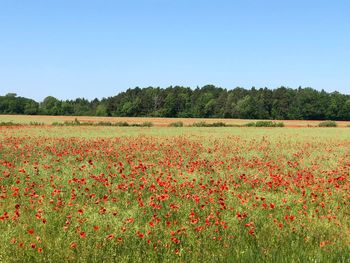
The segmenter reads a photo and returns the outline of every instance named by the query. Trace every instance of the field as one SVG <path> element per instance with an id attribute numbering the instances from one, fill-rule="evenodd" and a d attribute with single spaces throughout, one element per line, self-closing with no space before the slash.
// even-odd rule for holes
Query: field
<path id="1" fill-rule="evenodd" d="M 0 246 L 0 262 L 350 262 L 350 129 L 328 128 L 206 128 L 184 127 L 180 128 L 160 127 L 94 127 L 15 126 L 17 127 L 0 127 L 0 227 L 2 239 Z M 0 121 L 19 121 L 20 116 L 1 116 Z M 32 117 L 49 124 L 57 117 Z M 23 122 L 35 121 L 23 118 Z M 303 126 L 305 122 L 295 122 Z"/>
<path id="2" fill-rule="evenodd" d="M 50 125 L 55 122 L 62 123 L 66 121 L 69 122 L 73 122 L 74 120 L 78 120 L 81 122 L 88 122 L 92 123 L 105 122 L 127 122 L 130 124 L 142 123 L 146 121 L 151 122 L 157 127 L 165 127 L 174 122 L 183 122 L 184 126 L 189 126 L 196 122 L 205 122 L 210 123 L 221 122 L 225 123 L 229 125 L 243 125 L 256 120 L 228 119 L 217 119 L 213 118 L 209 119 L 197 118 L 160 118 L 138 117 L 103 117 L 81 116 L 46 116 L 34 115 L 30 116 L 24 115 L 0 115 L 0 122 L 9 122 L 27 124 L 34 122 Z M 285 125 L 287 127 L 316 127 L 321 122 L 316 120 L 281 120 Z M 350 121 L 337 121 L 338 127 L 346 127 L 350 125 Z"/>

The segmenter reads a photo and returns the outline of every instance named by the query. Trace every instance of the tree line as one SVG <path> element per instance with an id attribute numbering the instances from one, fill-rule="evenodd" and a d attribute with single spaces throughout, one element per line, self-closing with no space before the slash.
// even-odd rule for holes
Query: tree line
<path id="1" fill-rule="evenodd" d="M 260 88 L 245 89 L 240 87 L 230 90 L 225 89 L 211 85 L 207 85 L 200 88 L 192 89 L 188 87 L 177 86 L 165 88 L 153 87 L 129 89 L 116 95 L 108 98 L 89 100 L 82 98 L 78 98 L 74 100 L 60 100 L 51 96 L 46 97 L 41 103 L 31 99 L 17 96 L 14 92 L 0 97 L 0 114 L 54 115 L 87 116 L 161 117 L 206 118 L 230 118 L 253 119 L 275 119 L 336 120 L 350 120 L 350 96 L 336 92 L 329 93 L 324 90 L 320 91 L 310 88 L 300 88 L 294 89 L 282 87 L 276 89 Z"/>

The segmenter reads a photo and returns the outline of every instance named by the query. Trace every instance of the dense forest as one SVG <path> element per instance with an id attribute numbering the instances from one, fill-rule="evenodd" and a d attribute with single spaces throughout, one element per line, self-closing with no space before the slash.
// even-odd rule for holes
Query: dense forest
<path id="1" fill-rule="evenodd" d="M 56 115 L 122 116 L 174 117 L 229 118 L 258 119 L 289 119 L 322 120 L 326 119 L 335 120 L 350 120 L 350 95 L 345 95 L 338 92 L 329 93 L 309 88 L 301 88 L 295 89 L 280 87 L 276 89 L 260 88 L 243 89 L 239 87 L 229 90 L 209 85 L 200 88 L 192 89 L 188 87 L 177 86 L 165 88 L 153 87 L 129 89 L 115 96 L 90 101 L 83 98 L 72 100 L 60 100 L 51 96 L 46 97 L 42 102 L 37 102 L 31 99 L 20 97 L 13 92 L 0 97 L 0 114 Z"/>

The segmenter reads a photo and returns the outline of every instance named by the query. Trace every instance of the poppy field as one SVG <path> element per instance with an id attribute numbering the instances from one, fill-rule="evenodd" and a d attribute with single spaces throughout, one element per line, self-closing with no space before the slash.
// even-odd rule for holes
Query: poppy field
<path id="1" fill-rule="evenodd" d="M 99 127 L 0 127 L 0 262 L 350 262 L 350 130 L 346 128 L 239 128 Z"/>

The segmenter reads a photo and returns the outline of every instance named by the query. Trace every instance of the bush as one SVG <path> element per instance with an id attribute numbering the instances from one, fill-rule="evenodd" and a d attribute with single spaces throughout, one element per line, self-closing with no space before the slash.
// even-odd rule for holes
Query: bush
<path id="1" fill-rule="evenodd" d="M 118 122 L 114 123 L 114 126 L 119 126 L 123 127 L 130 126 L 129 123 L 125 122 Z"/>
<path id="2" fill-rule="evenodd" d="M 200 122 L 196 122 L 191 125 L 194 127 L 208 127 L 208 124 L 206 122 L 202 121 Z"/>
<path id="3" fill-rule="evenodd" d="M 101 121 L 93 124 L 96 126 L 113 126 L 113 123 L 109 122 L 108 122 Z"/>
<path id="4" fill-rule="evenodd" d="M 76 119 L 73 121 L 66 121 L 62 123 L 60 122 L 54 122 L 53 121 L 52 126 L 91 126 L 95 124 L 91 122 L 81 122 Z"/>
<path id="5" fill-rule="evenodd" d="M 226 124 L 222 122 L 215 122 L 209 125 L 212 127 L 226 127 Z"/>
<path id="6" fill-rule="evenodd" d="M 244 125 L 236 124 L 226 124 L 226 127 L 241 127 Z"/>
<path id="7" fill-rule="evenodd" d="M 0 126 L 20 126 L 25 124 L 14 123 L 11 121 L 9 122 L 0 122 Z"/>
<path id="8" fill-rule="evenodd" d="M 337 123 L 334 121 L 324 121 L 322 122 L 321 122 L 317 125 L 320 127 L 337 127 Z"/>
<path id="9" fill-rule="evenodd" d="M 105 122 L 101 121 L 96 123 L 90 122 L 81 122 L 77 120 L 72 121 L 58 122 L 54 122 L 53 121 L 52 126 L 113 126 L 126 127 L 130 126 L 137 127 L 152 127 L 153 125 L 153 123 L 148 121 L 141 123 L 136 123 L 130 124 L 127 122 L 118 122 L 114 123 L 110 122 Z"/>
<path id="10" fill-rule="evenodd" d="M 244 126 L 249 127 L 284 127 L 284 123 L 282 122 L 265 121 L 258 121 L 256 122 L 250 122 L 244 125 Z"/>
<path id="11" fill-rule="evenodd" d="M 256 123 L 254 122 L 250 122 L 243 125 L 246 127 L 256 127 Z"/>
<path id="12" fill-rule="evenodd" d="M 284 127 L 284 126 L 283 122 L 279 122 L 265 121 L 257 121 L 256 123 L 256 127 Z"/>
<path id="13" fill-rule="evenodd" d="M 46 125 L 42 122 L 31 121 L 29 124 L 29 125 L 34 126 L 41 126 Z"/>
<path id="14" fill-rule="evenodd" d="M 113 122 L 100 121 L 100 122 L 93 124 L 96 126 L 118 126 L 122 127 L 129 126 L 129 123 L 125 122 L 121 122 L 111 123 Z"/>
<path id="15" fill-rule="evenodd" d="M 282 122 L 278 122 L 274 123 L 276 125 L 272 127 L 285 127 L 284 123 Z"/>
<path id="16" fill-rule="evenodd" d="M 148 121 L 144 122 L 139 126 L 144 127 L 152 127 L 153 125 L 153 123 Z"/>
<path id="17" fill-rule="evenodd" d="M 207 123 L 203 121 L 199 122 L 196 122 L 191 125 L 194 127 L 226 127 L 227 125 L 225 123 L 221 122 Z"/>
<path id="18" fill-rule="evenodd" d="M 184 126 L 183 122 L 179 121 L 178 122 L 174 122 L 169 124 L 168 126 L 171 127 L 183 127 Z"/>
<path id="19" fill-rule="evenodd" d="M 92 122 L 81 122 L 76 119 L 73 121 L 65 121 L 64 124 L 66 126 L 91 126 L 95 124 Z"/>
<path id="20" fill-rule="evenodd" d="M 54 122 L 50 125 L 55 126 L 62 126 L 65 124 L 57 122 Z"/>

